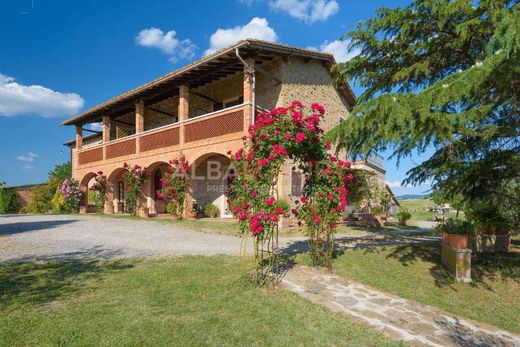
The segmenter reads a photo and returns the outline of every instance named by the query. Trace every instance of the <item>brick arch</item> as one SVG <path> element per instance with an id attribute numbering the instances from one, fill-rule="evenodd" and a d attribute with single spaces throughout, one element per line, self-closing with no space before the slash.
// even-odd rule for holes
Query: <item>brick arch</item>
<path id="1" fill-rule="evenodd" d="M 125 168 L 119 167 L 111 172 L 107 177 L 109 190 L 108 188 L 107 200 L 112 207 L 114 213 L 120 213 L 124 212 L 124 203 L 120 198 L 121 194 L 123 193 L 120 188 L 120 176 L 122 172 L 127 171 Z"/>
<path id="2" fill-rule="evenodd" d="M 191 163 L 190 168 L 190 194 L 193 200 L 200 206 L 210 202 L 215 205 L 221 210 L 221 216 L 224 216 L 229 209 L 227 205 L 224 193 L 227 187 L 227 178 L 228 172 L 232 163 L 227 154 L 216 152 L 209 152 L 199 156 L 196 160 Z M 213 159 L 218 164 L 214 164 L 208 161 Z"/>
<path id="3" fill-rule="evenodd" d="M 148 173 L 143 189 L 145 196 L 148 200 L 147 205 L 149 207 L 152 214 L 161 214 L 166 212 L 166 204 L 162 200 L 157 198 L 156 192 L 161 188 L 157 186 L 161 184 L 157 182 L 158 178 L 158 173 L 160 173 L 160 177 L 162 178 L 166 170 L 166 168 L 170 167 L 170 164 L 164 161 L 158 161 L 151 164 L 146 168 Z"/>
<path id="4" fill-rule="evenodd" d="M 89 192 L 88 185 L 89 183 L 97 174 L 93 172 L 88 172 L 90 173 L 85 174 L 81 180 L 79 182 L 79 187 L 82 193 L 82 196 L 80 205 L 85 209 L 84 211 L 88 213 L 87 208 L 89 204 L 88 197 L 88 190 Z"/>

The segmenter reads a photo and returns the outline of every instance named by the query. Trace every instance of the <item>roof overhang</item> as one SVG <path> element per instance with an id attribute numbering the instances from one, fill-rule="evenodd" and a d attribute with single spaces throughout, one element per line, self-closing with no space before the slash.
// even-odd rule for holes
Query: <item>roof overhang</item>
<path id="1" fill-rule="evenodd" d="M 100 121 L 101 117 L 109 112 L 111 116 L 121 115 L 133 111 L 135 102 L 141 100 L 148 104 L 154 103 L 167 97 L 175 96 L 178 92 L 175 87 L 182 85 L 187 85 L 191 88 L 196 88 L 244 69 L 236 54 L 237 48 L 242 58 L 255 60 L 256 65 L 279 56 L 285 57 L 292 56 L 298 56 L 310 59 L 320 60 L 329 70 L 336 63 L 332 54 L 259 40 L 248 39 L 240 41 L 233 45 L 218 51 L 197 61 L 111 99 L 63 121 L 60 125 L 80 125 Z M 354 106 L 356 99 L 349 85 L 346 83 L 339 86 L 349 103 Z"/>

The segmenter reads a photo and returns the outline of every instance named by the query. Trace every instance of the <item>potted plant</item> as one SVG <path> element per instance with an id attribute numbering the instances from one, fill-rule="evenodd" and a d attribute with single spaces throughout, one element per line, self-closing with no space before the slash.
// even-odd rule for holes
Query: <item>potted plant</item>
<path id="1" fill-rule="evenodd" d="M 450 219 L 445 222 L 437 226 L 436 230 L 441 232 L 442 236 L 442 242 L 450 247 L 457 249 L 467 249 L 469 245 L 469 237 L 474 234 L 475 227 L 472 222 L 455 219 Z"/>
<path id="2" fill-rule="evenodd" d="M 406 225 L 407 221 L 412 217 L 410 212 L 408 210 L 404 209 L 403 209 L 396 214 L 396 218 L 398 219 L 400 225 Z"/>
<path id="3" fill-rule="evenodd" d="M 377 207 L 372 208 L 372 213 L 374 217 L 374 218 L 379 225 L 383 225 L 386 221 L 387 220 L 384 209 L 380 206 L 375 206 Z"/>

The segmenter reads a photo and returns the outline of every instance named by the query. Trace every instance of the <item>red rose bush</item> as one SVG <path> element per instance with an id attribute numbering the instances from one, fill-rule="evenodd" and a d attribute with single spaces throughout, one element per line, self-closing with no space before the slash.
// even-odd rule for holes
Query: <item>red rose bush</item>
<path id="1" fill-rule="evenodd" d="M 340 160 L 327 152 L 331 149 L 331 144 L 323 139 L 323 130 L 319 127 L 325 113 L 324 106 L 314 102 L 308 111 L 300 101 L 293 101 L 289 107 L 281 107 L 268 112 L 258 114 L 256 121 L 248 130 L 248 136 L 243 136 L 244 146 L 230 157 L 237 172 L 228 193 L 232 208 L 240 221 L 242 232 L 253 236 L 255 247 L 255 278 L 258 284 L 266 280 L 276 261 L 278 223 L 283 212 L 277 205 L 277 185 L 278 175 L 283 164 L 287 162 L 295 162 L 293 169 L 302 172 L 305 178 L 302 198 L 294 202 L 297 206 L 291 211 L 308 234 L 310 250 L 314 263 L 325 263 L 330 269 L 334 244 L 334 233 L 337 223 L 347 205 L 348 185 L 353 179 L 350 168 L 350 163 Z"/>

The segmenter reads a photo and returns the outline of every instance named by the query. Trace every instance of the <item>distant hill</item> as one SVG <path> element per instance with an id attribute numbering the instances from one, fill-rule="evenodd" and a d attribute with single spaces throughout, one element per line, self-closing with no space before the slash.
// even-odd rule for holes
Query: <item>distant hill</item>
<path id="1" fill-rule="evenodd" d="M 412 194 L 408 194 L 406 195 L 401 195 L 396 197 L 398 201 L 399 200 L 403 200 L 420 199 L 427 199 L 431 196 L 428 194 L 415 194 L 417 195 Z"/>

